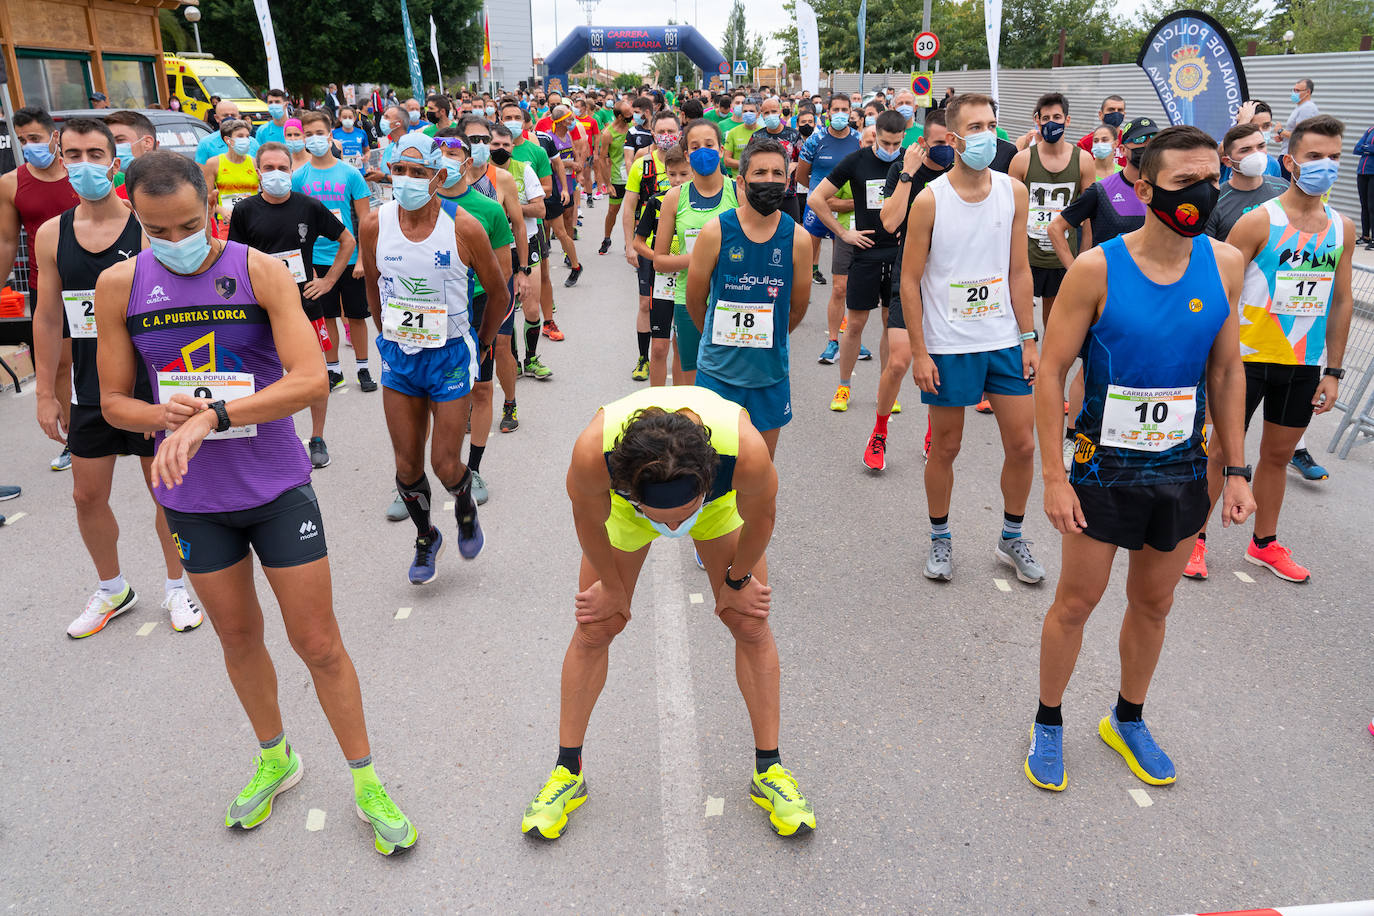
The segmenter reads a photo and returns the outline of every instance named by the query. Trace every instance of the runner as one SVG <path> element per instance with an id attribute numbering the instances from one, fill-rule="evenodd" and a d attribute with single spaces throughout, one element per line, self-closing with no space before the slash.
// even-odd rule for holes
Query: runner
<path id="1" fill-rule="evenodd" d="M 534 321 L 542 321 L 539 328 L 544 336 L 556 341 L 565 339 L 553 318 L 554 304 L 549 257 L 551 252 L 548 224 L 560 218 L 563 211 L 563 166 L 552 138 L 547 134 L 536 132 L 528 110 L 520 109 L 516 114 L 516 107 L 507 102 L 502 105 L 503 124 L 511 131 L 513 140 L 512 155 L 515 161 L 527 163 L 536 174 L 544 194 L 542 203 L 544 212 L 535 221 L 537 244 L 541 267 L 536 276 L 539 312 Z M 536 242 L 531 239 L 531 253 L 536 250 Z M 530 331 L 528 325 L 529 315 L 527 311 L 527 339 Z"/>
<path id="2" fill-rule="evenodd" d="M 631 376 L 636 381 L 650 379 L 651 343 L 656 325 L 651 316 L 651 301 L 655 283 L 659 283 L 664 293 L 672 286 L 665 281 L 658 281 L 651 258 L 641 258 L 638 247 L 634 242 L 635 229 L 643 219 L 648 202 L 656 197 L 660 200 L 670 186 L 664 159 L 664 152 L 679 145 L 681 132 L 679 119 L 672 112 L 664 111 L 655 115 L 652 128 L 656 144 L 637 155 L 628 171 L 623 204 L 626 261 L 636 270 L 638 281 L 638 309 L 636 317 L 637 361 Z M 660 328 L 665 348 L 670 328 Z M 666 373 L 666 350 L 663 364 Z M 651 231 L 645 238 L 653 237 Z"/>
<path id="3" fill-rule="evenodd" d="M 196 591 L 214 623 L 229 675 L 259 743 L 253 778 L 228 806 L 224 824 L 251 830 L 271 816 L 273 799 L 302 778 L 302 758 L 283 733 L 274 666 L 265 645 L 251 553 L 256 554 L 280 607 L 289 640 L 310 671 L 315 691 L 351 770 L 357 814 L 371 827 L 376 851 L 390 855 L 414 847 L 419 833 L 388 796 L 374 769 L 364 722 L 359 683 L 335 621 L 323 522 L 310 481 L 310 467 L 290 416 L 327 392 L 316 336 L 302 313 L 289 271 L 271 256 L 210 236 L 205 177 L 193 161 L 161 149 L 138 159 L 125 174 L 130 198 L 152 248 L 103 272 L 97 282 L 96 302 L 102 410 L 112 425 L 135 433 L 156 433 L 159 439 L 151 473 L 154 489 Z M 133 396 L 140 365 L 156 382 L 153 405 Z"/>
<path id="4" fill-rule="evenodd" d="M 366 174 L 367 154 L 371 146 L 371 140 L 367 132 L 357 125 L 356 110 L 351 106 L 344 106 L 339 110 L 338 125 L 332 131 L 330 135 L 337 148 L 341 159 Z"/>
<path id="5" fill-rule="evenodd" d="M 690 182 L 668 191 L 663 198 L 654 244 L 654 269 L 660 273 L 677 273 L 674 285 L 674 329 L 675 333 L 673 378 L 676 384 L 694 385 L 701 334 L 686 308 L 686 291 L 691 251 L 701 230 L 714 216 L 738 206 L 735 181 L 727 181 L 721 167 L 721 133 L 719 127 L 703 119 L 687 125 L 681 141 L 693 174 Z"/>
<path id="6" fill-rule="evenodd" d="M 199 141 L 194 160 L 202 166 L 212 158 L 227 153 L 229 145 L 227 138 L 216 129 Z M 229 120 L 243 120 L 236 103 L 229 101 L 221 101 L 215 105 L 214 110 L 217 125 Z M 254 155 L 260 143 L 255 138 L 249 145 L 248 155 Z"/>
<path id="7" fill-rule="evenodd" d="M 953 573 L 949 516 L 954 479 L 954 461 L 961 447 L 965 407 L 976 405 L 986 392 L 997 420 L 1004 454 L 1001 478 L 1004 523 L 994 551 L 997 559 L 1015 570 L 1018 579 L 1031 584 L 1043 581 L 1044 573 L 1021 532 L 1033 474 L 1035 415 L 1030 393 L 1038 362 L 1030 274 L 1022 240 L 1027 218 L 1027 193 L 1020 182 L 988 169 L 996 148 L 996 122 L 991 98 L 976 93 L 957 96 L 946 108 L 946 122 L 959 155 L 952 169 L 919 192 L 912 206 L 901 271 L 901 302 L 912 354 L 914 379 L 929 409 L 932 437 L 924 477 L 931 529 L 930 553 L 923 574 L 932 580 L 949 581 Z"/>
<path id="8" fill-rule="evenodd" d="M 134 160 L 145 153 L 157 148 L 156 129 L 145 114 L 131 110 L 116 110 L 105 116 L 103 121 L 116 139 L 116 153 L 121 171 L 116 174 L 114 181 L 115 192 L 122 199 L 128 199 L 124 188 L 124 171 Z"/>
<path id="9" fill-rule="evenodd" d="M 1077 259 L 1068 272 L 1061 299 L 1050 318 L 1036 402 L 1047 517 L 1062 536 L 1062 568 L 1055 597 L 1043 623 L 1039 676 L 1039 704 L 1023 769 L 1034 786 L 1055 791 L 1065 789 L 1062 700 L 1079 655 L 1084 625 L 1107 589 L 1117 548 L 1129 549 L 1125 615 L 1120 632 L 1121 677 L 1117 702 L 1098 724 L 1099 737 L 1122 756 L 1133 774 L 1151 786 L 1174 783 L 1177 770 L 1143 722 L 1142 710 L 1163 643 L 1167 616 L 1195 533 L 1209 514 L 1202 404 L 1211 405 L 1217 439 L 1228 459 L 1243 460 L 1242 396 L 1244 383 L 1235 309 L 1242 283 L 1243 261 L 1230 246 L 1199 235 L 1216 200 L 1219 163 L 1214 139 L 1195 127 L 1177 126 L 1161 130 L 1146 148 L 1136 188 L 1150 209 L 1142 228 L 1106 241 Z M 1066 474 L 1057 454 L 1066 371 L 1082 353 L 1088 393 L 1078 420 L 1078 448 L 1072 470 Z M 1223 502 L 1225 524 L 1242 523 L 1254 509 L 1247 467 L 1229 467 Z"/>
<path id="10" fill-rule="evenodd" d="M 260 145 L 269 142 L 285 143 L 284 123 L 288 115 L 287 97 L 283 90 L 274 88 L 267 91 L 266 98 L 270 120 L 260 125 L 254 133 L 254 137 Z"/>
<path id="11" fill-rule="evenodd" d="M 1103 123 L 1089 135 L 1092 141 L 1090 152 L 1092 153 L 1094 169 L 1094 181 L 1100 182 L 1121 170 L 1122 166 L 1117 163 L 1115 155 L 1119 133 L 1118 129 Z M 1056 252 L 1059 247 L 1055 244 Z M 1054 242 L 1053 235 L 1050 241 Z"/>
<path id="12" fill-rule="evenodd" d="M 321 202 L 303 193 L 292 191 L 290 155 L 284 144 L 269 141 L 261 146 L 256 157 L 261 193 L 242 202 L 235 208 L 229 224 L 228 239 L 273 255 L 285 263 L 297 285 L 303 310 L 315 329 L 324 353 L 331 347 L 322 300 L 351 269 L 348 265 L 357 245 L 351 233 Z M 328 399 L 327 394 L 310 405 L 311 431 L 308 447 L 312 468 L 326 468 L 331 462 L 324 436 Z M 319 237 L 337 243 L 332 262 L 323 275 L 311 277 L 306 266 L 315 264 L 315 246 Z"/>
<path id="13" fill-rule="evenodd" d="M 283 130 L 285 138 L 284 144 L 292 156 L 292 164 L 293 174 L 305 168 L 311 164 L 312 154 L 306 150 L 305 137 L 301 120 L 294 118 L 287 118 Z"/>
<path id="14" fill-rule="evenodd" d="M 910 89 L 904 88 L 895 92 L 894 109 L 903 117 L 905 124 L 902 147 L 909 148 L 923 136 L 924 130 L 923 125 L 915 121 L 915 95 Z"/>
<path id="15" fill-rule="evenodd" d="M 217 202 L 214 208 L 215 235 L 223 240 L 227 237 L 229 223 L 234 206 L 258 193 L 258 177 L 254 159 L 248 154 L 253 142 L 250 136 L 251 124 L 242 120 L 226 119 L 220 122 L 220 133 L 228 145 L 227 152 L 210 158 L 202 167 L 209 187 Z"/>
<path id="16" fill-rule="evenodd" d="M 593 195 L 598 191 L 593 163 L 593 156 L 598 146 L 601 127 L 598 119 L 591 114 L 588 102 L 579 100 L 574 105 L 575 117 L 587 147 L 582 159 L 580 168 L 582 193 L 587 195 L 585 206 L 590 208 L 593 202 Z"/>
<path id="17" fill-rule="evenodd" d="M 1120 96 L 1114 94 L 1106 97 L 1101 104 L 1097 116 L 1097 123 L 1111 129 L 1114 134 L 1105 141 L 1112 143 L 1115 150 L 1120 141 L 1119 132 L 1126 121 L 1126 107 L 1124 99 Z M 1078 148 L 1092 153 L 1097 158 L 1093 148 L 1094 144 L 1101 142 L 1097 128 L 1076 141 Z M 1123 152 L 1114 152 L 1112 157 L 1116 164 L 1123 167 L 1127 164 L 1128 156 Z"/>
<path id="18" fill-rule="evenodd" d="M 301 117 L 309 163 L 292 171 L 292 190 L 320 200 L 351 234 L 370 212 L 370 194 L 360 172 L 335 158 L 329 137 L 331 123 L 327 113 L 307 110 Z M 326 362 L 332 391 L 344 387 L 344 376 L 340 368 L 338 318 L 346 319 L 353 346 L 359 388 L 364 392 L 375 392 L 378 387 L 370 372 L 367 319 L 368 303 L 361 263 L 356 250 L 348 258 L 349 269 L 328 289 L 318 296 L 323 309 L 329 340 Z M 337 244 L 324 236 L 315 241 L 313 272 L 315 278 L 322 278 L 330 271 Z"/>
<path id="19" fill-rule="evenodd" d="M 1307 582 L 1311 576 L 1275 538 L 1286 485 L 1286 469 L 1313 414 L 1327 413 L 1335 404 L 1353 309 L 1351 260 L 1356 238 L 1354 224 L 1322 201 L 1338 176 L 1344 124 L 1331 116 L 1319 115 L 1299 123 L 1291 130 L 1284 166 L 1294 177 L 1288 190 L 1239 218 L 1226 241 L 1240 250 L 1247 264 L 1242 300 L 1240 338 L 1246 378 L 1246 424 L 1263 401 L 1264 420 L 1254 483 L 1256 505 L 1253 537 L 1245 555 L 1248 562 L 1267 568 L 1286 581 Z"/>
<path id="20" fill-rule="evenodd" d="M 582 142 L 582 135 L 575 125 L 571 111 L 560 103 L 551 109 L 552 131 L 545 133 L 550 139 L 551 159 L 556 159 L 553 195 L 559 197 L 564 209 L 556 216 L 546 218 L 545 224 L 557 239 L 565 254 L 564 259 L 570 269 L 570 274 L 565 280 L 564 287 L 575 287 L 582 270 L 573 238 L 576 227 L 576 203 L 577 191 L 575 175 L 576 156 L 574 147 Z M 550 287 L 550 302 L 553 296 Z M 548 317 L 552 322 L 552 311 Z"/>
<path id="21" fill-rule="evenodd" d="M 749 798 L 769 812 L 770 828 L 783 837 L 815 830 L 814 810 L 782 763 L 779 751 L 780 695 L 778 651 L 768 622 L 771 600 L 765 551 L 772 534 L 778 477 L 763 440 L 739 406 L 699 387 L 650 388 L 604 406 L 577 440 L 568 474 L 568 490 L 583 556 L 575 604 L 576 628 L 563 663 L 558 757 L 549 778 L 524 811 L 521 832 L 551 840 L 562 836 L 569 814 L 588 800 L 581 750 L 593 707 L 605 684 L 610 644 L 628 623 L 638 577 L 653 539 L 692 537 L 708 571 L 718 616 L 735 637 L 737 677 L 753 727 L 756 758 Z M 705 120 L 689 124 L 688 132 L 719 137 L 719 128 Z"/>
<path id="22" fill-rule="evenodd" d="M 118 551 L 119 526 L 109 503 L 117 456 L 138 455 L 151 492 L 152 440 L 111 427 L 101 415 L 100 381 L 97 375 L 94 288 L 101 270 L 137 255 L 143 244 L 139 223 L 113 190 L 113 177 L 119 165 L 114 136 L 101 121 L 75 117 L 64 122 L 59 139 L 68 176 L 81 200 L 74 208 L 44 223 L 34 240 L 35 264 L 44 277 L 33 322 L 38 424 L 49 437 L 71 449 L 73 498 L 79 530 L 99 580 L 99 587 L 66 631 L 71 638 L 83 638 L 101 631 L 110 620 L 134 607 L 137 595 L 122 575 Z M 163 514 L 154 501 L 154 525 L 167 569 L 163 608 L 168 611 L 173 629 L 180 632 L 200 626 L 203 614 L 186 589 L 181 565 Z M 71 378 L 74 390 L 68 425 L 63 426 L 61 406 L 56 399 L 56 376 L 66 324 L 73 353 Z M 146 372 L 138 373 L 134 395 L 146 401 L 154 400 Z"/>
<path id="23" fill-rule="evenodd" d="M 740 114 L 740 123 L 730 129 L 725 135 L 723 158 L 727 174 L 733 177 L 738 173 L 743 151 L 757 130 L 761 128 L 759 111 L 760 102 L 757 97 L 749 96 L 743 99 Z"/>
<path id="24" fill-rule="evenodd" d="M 632 107 L 629 102 L 622 100 L 616 104 L 614 120 L 603 127 L 597 157 L 603 177 L 603 181 L 609 188 L 609 205 L 604 224 L 604 237 L 597 254 L 608 253 L 611 243 L 610 235 L 615 224 L 622 204 L 628 179 L 628 164 L 625 158 L 625 144 L 632 121 Z"/>
<path id="25" fill-rule="evenodd" d="M 430 438 L 430 461 L 441 484 L 455 499 L 459 550 L 464 559 L 475 559 L 485 544 L 472 493 L 472 473 L 462 462 L 462 442 L 471 411 L 470 396 L 479 371 L 480 356 L 491 346 L 509 305 L 504 276 L 481 224 L 463 212 L 450 218 L 435 195 L 444 177 L 441 154 L 433 139 L 414 131 L 400 140 L 401 147 L 391 167 L 396 199 L 366 216 L 359 234 L 368 295 L 382 361 L 383 407 L 395 457 L 397 486 L 418 532 L 408 580 L 417 586 L 434 580 L 445 538 L 431 522 L 431 490 L 424 468 L 426 438 Z M 469 264 L 487 294 L 482 323 L 475 337 L 468 319 L 472 309 Z M 427 435 L 433 414 L 433 436 Z"/>
<path id="26" fill-rule="evenodd" d="M 14 170 L 0 177 L 0 281 L 8 278 L 17 258 L 21 228 L 27 240 L 34 240 L 43 223 L 79 204 L 79 199 L 68 178 L 59 150 L 55 123 L 46 110 L 30 105 L 14 112 L 13 125 L 21 147 L 23 160 Z M 72 345 L 64 323 L 56 373 L 54 396 L 58 399 L 63 429 L 70 429 Z M 29 315 L 37 312 L 39 279 L 37 267 L 30 258 L 28 278 Z M 71 450 L 64 445 L 63 450 L 49 465 L 54 472 L 71 469 Z"/>
<path id="27" fill-rule="evenodd" d="M 795 164 L 798 159 L 803 141 L 801 136 L 794 128 L 790 126 L 782 112 L 781 104 L 776 97 L 771 97 L 760 103 L 760 115 L 762 130 L 754 134 L 755 138 L 766 136 L 781 143 L 788 160 L 788 178 L 781 210 L 800 225 L 802 219 L 801 210 L 801 200 L 796 193 Z"/>
<path id="28" fill-rule="evenodd" d="M 652 387 L 667 385 L 668 359 L 675 320 L 675 290 L 678 274 L 654 272 L 651 299 L 647 377 Z M 674 143 L 663 155 L 663 172 L 667 178 L 667 188 L 647 195 L 631 246 L 643 263 L 654 264 L 653 246 L 664 197 L 668 189 L 681 186 L 691 180 L 692 171 L 686 154 L 679 143 Z M 682 383 L 675 373 L 674 384 Z M 674 370 L 681 373 L 680 364 Z"/>
<path id="29" fill-rule="evenodd" d="M 547 269 L 547 250 L 537 222 L 545 211 L 546 196 L 540 179 L 530 161 L 513 158 L 514 136 L 504 123 L 492 127 L 491 161 L 508 172 L 515 181 L 528 243 L 528 260 L 515 269 L 528 278 L 529 289 L 521 298 L 525 347 L 525 356 L 523 363 L 516 352 L 517 372 L 542 381 L 551 378 L 553 373 L 537 354 L 542 323 L 539 294 L 542 284 L 542 272 Z M 514 352 L 515 342 L 513 337 L 511 344 Z M 538 144 L 525 144 L 537 148 Z"/>
<path id="30" fill-rule="evenodd" d="M 688 311 L 702 337 L 695 383 L 743 406 L 775 458 L 781 428 L 791 421 L 789 335 L 803 320 L 809 301 L 809 238 L 797 232 L 796 221 L 784 218 L 779 209 L 785 193 L 788 164 L 787 152 L 778 141 L 756 135 L 740 155 L 739 171 L 746 202 L 704 224 L 691 254 L 686 301 Z"/>

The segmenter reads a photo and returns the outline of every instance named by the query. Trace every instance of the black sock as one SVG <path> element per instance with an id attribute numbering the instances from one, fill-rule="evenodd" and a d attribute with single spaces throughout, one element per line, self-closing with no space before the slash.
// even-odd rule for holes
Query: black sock
<path id="1" fill-rule="evenodd" d="M 469 469 L 474 472 L 480 473 L 480 465 L 486 446 L 478 446 L 471 443 L 470 448 L 468 464 Z"/>
<path id="2" fill-rule="evenodd" d="M 513 334 L 508 336 L 511 352 L 513 357 L 518 364 L 520 361 L 520 357 L 516 343 L 516 335 Z"/>
<path id="3" fill-rule="evenodd" d="M 472 470 L 467 468 L 457 484 L 450 486 L 446 486 L 446 490 L 455 497 L 455 514 L 457 520 L 461 526 L 466 518 L 470 522 L 476 512 L 476 507 L 471 494 Z"/>
<path id="4" fill-rule="evenodd" d="M 637 332 L 637 339 L 640 359 L 648 359 L 651 336 L 651 332 Z"/>
<path id="5" fill-rule="evenodd" d="M 542 327 L 542 321 L 530 322 L 526 320 L 525 326 L 526 360 L 532 359 L 535 357 Z"/>
<path id="6" fill-rule="evenodd" d="M 1063 723 L 1062 718 L 1062 704 L 1057 706 L 1052 707 L 1046 706 L 1042 701 L 1038 705 L 1038 709 L 1035 720 L 1037 724 L 1062 727 Z"/>
<path id="7" fill-rule="evenodd" d="M 572 747 L 566 747 L 560 745 L 556 765 L 565 767 L 576 776 L 582 773 L 582 746 Z"/>
<path id="8" fill-rule="evenodd" d="M 1071 426 L 1067 426 L 1065 432 L 1065 439 L 1068 441 L 1074 441 L 1076 437 L 1076 430 Z"/>
<path id="9" fill-rule="evenodd" d="M 771 750 L 756 749 L 756 773 L 765 773 L 772 765 L 781 763 L 779 750 L 775 748 Z"/>
<path id="10" fill-rule="evenodd" d="M 1255 546 L 1260 549 L 1266 548 L 1276 540 L 1276 535 L 1261 538 L 1258 536 L 1252 536 L 1252 540 Z"/>
<path id="11" fill-rule="evenodd" d="M 430 520 L 431 498 L 431 490 L 427 476 L 422 475 L 419 481 L 409 484 L 402 482 L 398 477 L 396 483 L 407 510 L 418 531 L 418 535 L 422 537 L 428 536 L 433 528 Z"/>
<path id="12" fill-rule="evenodd" d="M 1127 701 L 1118 693 L 1118 701 L 1116 707 L 1116 717 L 1119 722 L 1128 722 L 1141 721 L 1143 708 L 1143 703 L 1137 704 Z"/>

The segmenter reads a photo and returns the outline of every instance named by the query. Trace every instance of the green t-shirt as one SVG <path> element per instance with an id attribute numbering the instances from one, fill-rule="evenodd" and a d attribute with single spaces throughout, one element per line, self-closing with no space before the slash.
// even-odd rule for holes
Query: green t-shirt
<path id="1" fill-rule="evenodd" d="M 599 129 L 604 129 L 614 118 L 614 112 L 610 109 L 603 106 L 598 108 L 594 111 L 592 116 L 597 122 Z"/>
<path id="2" fill-rule="evenodd" d="M 709 120 L 718 125 L 732 117 L 729 111 L 722 113 L 716 109 L 711 109 L 704 114 L 704 118 Z"/>
<path id="3" fill-rule="evenodd" d="M 434 137 L 438 129 L 437 125 L 431 123 L 421 129 L 421 132 L 431 137 Z"/>
<path id="4" fill-rule="evenodd" d="M 608 142 L 607 155 L 610 162 L 610 180 L 613 185 L 624 185 L 627 181 L 627 170 L 625 160 L 625 142 L 628 136 L 628 131 L 618 131 L 608 127 L 604 132 L 611 138 Z"/>
<path id="5" fill-rule="evenodd" d="M 922 124 L 916 123 L 911 127 L 906 129 L 903 142 L 904 147 L 909 146 L 914 143 L 922 137 L 924 133 Z"/>
<path id="6" fill-rule="evenodd" d="M 464 194 L 456 198 L 440 196 L 441 205 L 451 217 L 459 206 L 480 223 L 489 237 L 493 250 L 508 248 L 514 244 L 514 237 L 503 207 L 498 203 L 484 194 L 469 187 Z M 473 271 L 474 296 L 484 292 L 481 282 Z"/>
<path id="7" fill-rule="evenodd" d="M 541 179 L 552 175 L 552 166 L 549 158 L 539 142 L 527 139 L 513 146 L 512 155 L 513 159 L 526 162 L 534 169 L 537 176 Z"/>
<path id="8" fill-rule="evenodd" d="M 750 140 L 756 131 L 762 127 L 761 118 L 753 127 L 742 123 L 730 129 L 726 134 L 724 144 L 724 155 L 734 159 L 738 160 Z M 727 170 L 728 174 L 734 175 L 736 170 L 732 168 Z"/>

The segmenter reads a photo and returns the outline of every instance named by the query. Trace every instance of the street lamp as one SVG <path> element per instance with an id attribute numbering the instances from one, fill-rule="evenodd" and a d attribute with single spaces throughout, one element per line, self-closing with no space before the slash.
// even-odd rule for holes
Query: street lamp
<path id="1" fill-rule="evenodd" d="M 187 0 L 187 5 L 184 10 L 184 15 L 187 21 L 192 24 L 197 54 L 202 53 L 201 43 L 198 30 L 198 23 L 201 18 L 201 13 L 198 7 L 199 0 Z"/>
<path id="2" fill-rule="evenodd" d="M 1286 30 L 1283 35 L 1282 38 L 1286 46 L 1285 54 L 1293 54 L 1295 52 L 1292 46 L 1295 36 L 1293 30 Z"/>

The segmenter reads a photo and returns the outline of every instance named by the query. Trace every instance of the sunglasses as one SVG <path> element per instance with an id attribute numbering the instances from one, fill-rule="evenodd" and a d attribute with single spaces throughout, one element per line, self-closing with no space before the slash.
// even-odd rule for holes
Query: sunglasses
<path id="1" fill-rule="evenodd" d="M 434 138 L 436 145 L 448 149 L 467 149 L 467 144 L 461 137 L 453 136 L 447 137 L 438 137 Z"/>
<path id="2" fill-rule="evenodd" d="M 468 143 L 473 144 L 481 143 L 486 144 L 490 143 L 491 139 L 491 135 L 469 135 L 467 138 Z"/>

